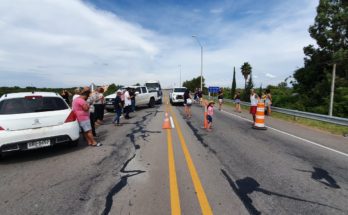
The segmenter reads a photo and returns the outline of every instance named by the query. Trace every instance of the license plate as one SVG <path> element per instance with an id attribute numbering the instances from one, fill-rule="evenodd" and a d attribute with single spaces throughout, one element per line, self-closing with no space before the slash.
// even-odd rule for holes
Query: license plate
<path id="1" fill-rule="evenodd" d="M 50 146 L 50 139 L 46 139 L 48 140 L 43 140 L 32 142 L 27 143 L 28 150 L 29 149 L 41 148 Z"/>

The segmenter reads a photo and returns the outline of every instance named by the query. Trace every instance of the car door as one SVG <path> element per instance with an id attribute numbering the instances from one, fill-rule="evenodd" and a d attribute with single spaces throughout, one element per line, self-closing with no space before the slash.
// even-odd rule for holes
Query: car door
<path id="1" fill-rule="evenodd" d="M 144 98 L 143 100 L 143 94 L 141 90 L 141 87 L 137 87 L 135 90 L 136 94 L 135 100 L 136 102 L 136 106 L 143 105 L 144 101 L 143 103 Z"/>

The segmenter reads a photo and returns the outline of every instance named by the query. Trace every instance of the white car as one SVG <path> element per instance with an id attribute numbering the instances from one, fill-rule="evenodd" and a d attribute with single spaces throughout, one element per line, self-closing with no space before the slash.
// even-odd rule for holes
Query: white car
<path id="1" fill-rule="evenodd" d="M 174 87 L 170 93 L 170 102 L 172 105 L 175 104 L 183 104 L 184 102 L 184 94 L 187 89 L 188 88 L 182 87 L 176 87 L 175 89 Z"/>
<path id="2" fill-rule="evenodd" d="M 79 137 L 79 125 L 75 115 L 69 106 L 59 94 L 47 92 L 27 92 L 23 93 L 18 93 L 4 94 L 0 99 L 0 155 L 5 152 L 15 151 L 28 150 L 51 146 L 67 142 L 73 145 L 77 145 Z"/>

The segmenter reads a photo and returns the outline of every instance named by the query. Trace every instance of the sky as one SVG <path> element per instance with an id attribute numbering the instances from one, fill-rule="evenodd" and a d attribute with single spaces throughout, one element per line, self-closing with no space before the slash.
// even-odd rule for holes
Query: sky
<path id="1" fill-rule="evenodd" d="M 271 85 L 276 85 L 293 74 L 296 69 L 303 66 L 303 47 L 316 42 L 309 36 L 308 29 L 314 22 L 318 0 L 291 0 L 287 1 L 269 0 L 208 0 L 202 1 L 188 0 L 2 0 L 0 6 L 0 86 L 68 87 L 83 86 L 91 84 L 104 85 L 113 83 L 122 85 L 143 84 L 148 80 L 159 80 L 163 87 L 180 86 L 180 72 L 182 82 L 200 76 L 201 70 L 201 47 L 196 39 L 198 39 L 203 48 L 203 75 L 206 80 L 206 86 L 231 87 L 233 71 L 235 67 L 238 88 L 244 87 L 244 80 L 240 69 L 244 62 L 249 62 L 252 67 L 253 80 L 255 87 Z"/>

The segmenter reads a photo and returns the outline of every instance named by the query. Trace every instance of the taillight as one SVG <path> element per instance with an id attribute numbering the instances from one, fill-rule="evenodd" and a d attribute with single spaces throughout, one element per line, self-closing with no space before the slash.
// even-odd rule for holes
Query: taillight
<path id="1" fill-rule="evenodd" d="M 77 120 L 77 118 L 74 112 L 72 110 L 69 115 L 65 121 L 64 123 L 67 123 L 72 122 Z"/>
<path id="2" fill-rule="evenodd" d="M 32 96 L 25 96 L 25 99 L 33 100 L 37 99 L 41 99 L 42 97 L 43 96 L 34 95 Z"/>
<path id="3" fill-rule="evenodd" d="M 5 129 L 0 126 L 0 131 L 4 131 Z"/>

